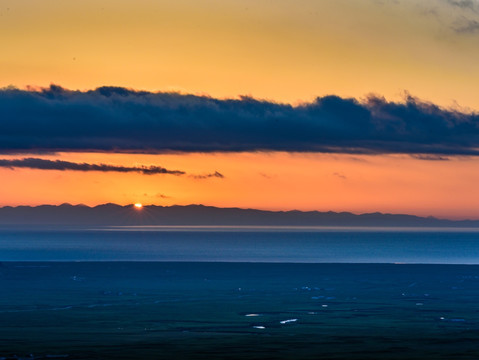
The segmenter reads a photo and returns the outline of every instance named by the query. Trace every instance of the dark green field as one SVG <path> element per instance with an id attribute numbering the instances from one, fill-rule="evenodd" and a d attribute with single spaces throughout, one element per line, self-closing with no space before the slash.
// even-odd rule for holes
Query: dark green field
<path id="1" fill-rule="evenodd" d="M 4 262 L 0 268 L 0 358 L 133 359 L 227 359 L 475 359 L 479 358 L 479 266 L 441 265 L 212 263 L 146 263 L 136 262 L 32 263 Z"/>

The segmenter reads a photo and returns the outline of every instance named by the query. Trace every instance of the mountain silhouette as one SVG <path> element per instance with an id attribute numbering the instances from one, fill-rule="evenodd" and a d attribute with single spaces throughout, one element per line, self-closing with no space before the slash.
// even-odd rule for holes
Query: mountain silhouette
<path id="1" fill-rule="evenodd" d="M 200 205 L 172 206 L 162 206 L 148 205 L 139 210 L 132 205 L 123 206 L 111 203 L 90 207 L 82 204 L 74 205 L 65 203 L 60 205 L 22 206 L 13 207 L 7 206 L 0 209 L 0 225 L 109 225 L 113 226 L 130 225 L 225 225 L 279 226 L 347 226 L 388 227 L 479 227 L 479 220 L 461 220 L 457 221 L 434 218 L 400 214 L 367 213 L 357 215 L 349 212 L 289 211 L 269 211 L 253 209 L 227 208 Z"/>

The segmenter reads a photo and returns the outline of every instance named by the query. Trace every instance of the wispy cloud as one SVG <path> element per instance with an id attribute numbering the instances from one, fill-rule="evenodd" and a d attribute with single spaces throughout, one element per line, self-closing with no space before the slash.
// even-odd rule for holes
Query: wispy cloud
<path id="1" fill-rule="evenodd" d="M 464 36 L 473 35 L 479 32 L 479 0 L 433 0 L 429 1 L 416 2 L 416 7 L 422 15 L 430 15 L 435 17 L 441 27 L 446 28 L 456 36 Z M 445 36 L 443 32 L 441 36 Z"/>
<path id="2" fill-rule="evenodd" d="M 450 28 L 457 34 L 474 34 L 479 33 L 479 1 L 475 0 L 443 0 L 448 6 L 447 8 L 443 8 L 441 12 L 442 16 L 440 17 L 444 20 L 450 19 Z"/>
<path id="3" fill-rule="evenodd" d="M 475 10 L 477 3 L 477 1 L 471 0 L 446 0 L 446 2 L 450 5 L 464 9 Z"/>
<path id="4" fill-rule="evenodd" d="M 339 172 L 335 172 L 334 174 L 333 172 L 333 175 L 341 179 L 346 180 L 347 178 L 344 174 Z"/>
<path id="5" fill-rule="evenodd" d="M 190 175 L 190 176 L 195 179 L 201 179 L 214 178 L 218 178 L 223 179 L 225 176 L 219 172 L 218 171 L 214 171 L 216 172 L 208 174 Z"/>
<path id="6" fill-rule="evenodd" d="M 471 34 L 475 33 L 479 33 L 479 21 L 462 18 L 458 20 L 453 24 L 453 28 L 456 32 L 461 33 L 467 33 Z"/>
<path id="7" fill-rule="evenodd" d="M 445 156 L 429 154 L 412 154 L 411 157 L 412 157 L 419 160 L 434 161 L 449 161 L 450 159 L 449 157 Z"/>
<path id="8" fill-rule="evenodd" d="M 36 158 L 24 158 L 22 159 L 0 159 L 0 167 L 12 168 L 25 168 L 45 170 L 56 170 L 63 171 L 67 170 L 74 171 L 84 171 L 113 172 L 129 173 L 134 172 L 146 175 L 164 174 L 177 175 L 182 175 L 187 174 L 183 171 L 177 170 L 169 170 L 159 166 L 136 166 L 132 167 L 115 165 L 101 164 L 77 163 L 59 160 L 51 160 Z"/>
<path id="9" fill-rule="evenodd" d="M 391 102 L 375 95 L 363 101 L 335 96 L 321 97 L 312 102 L 296 106 L 254 99 L 249 97 L 222 100 L 204 96 L 185 95 L 174 93 L 155 93 L 118 88 L 106 87 L 84 92 L 66 90 L 57 86 L 38 90 L 20 90 L 8 88 L 0 91 L 0 151 L 12 153 L 28 152 L 61 151 L 147 152 L 154 153 L 173 151 L 192 152 L 271 151 L 357 153 L 409 153 L 457 155 L 462 154 L 479 155 L 479 114 L 448 109 L 408 96 L 403 103 Z M 146 174 L 150 169 L 132 169 Z M 161 173 L 163 168 L 150 170 Z"/>

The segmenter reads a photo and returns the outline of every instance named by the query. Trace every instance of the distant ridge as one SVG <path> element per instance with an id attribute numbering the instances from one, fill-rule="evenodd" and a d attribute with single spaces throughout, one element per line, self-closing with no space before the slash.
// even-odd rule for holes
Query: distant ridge
<path id="1" fill-rule="evenodd" d="M 230 208 L 222 208 L 201 205 L 173 206 L 162 206 L 148 205 L 139 210 L 130 205 L 123 206 L 110 203 L 91 207 L 84 205 L 73 205 L 65 203 L 61 205 L 21 206 L 13 207 L 7 206 L 0 209 L 0 225 L 110 225 L 114 226 L 129 225 L 218 225 L 291 226 L 354 226 L 377 227 L 479 227 L 479 221 L 471 220 L 463 220 L 459 221 L 439 219 L 432 217 L 420 217 L 412 215 L 397 214 L 369 213 L 357 215 L 347 212 L 291 211 L 268 211 L 252 209 Z"/>

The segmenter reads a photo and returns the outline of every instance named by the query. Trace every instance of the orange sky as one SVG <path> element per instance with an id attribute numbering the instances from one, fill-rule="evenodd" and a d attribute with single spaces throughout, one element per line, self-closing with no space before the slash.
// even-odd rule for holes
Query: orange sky
<path id="1" fill-rule="evenodd" d="M 105 84 L 156 91 L 174 90 L 223 98 L 246 94 L 271 100 L 294 103 L 329 94 L 361 98 L 372 92 L 396 101 L 407 91 L 421 99 L 441 105 L 479 110 L 479 59 L 478 32 L 465 26 L 478 21 L 478 12 L 442 0 L 388 2 L 368 0 L 277 0 L 273 1 L 191 0 L 102 0 L 60 1 L 2 0 L 0 4 L 0 86 L 46 86 L 52 82 L 71 89 L 91 89 Z M 146 155 L 71 153 L 47 157 L 79 162 L 158 165 L 197 174 L 220 171 L 226 177 L 197 180 L 187 176 L 129 174 L 15 169 L 1 169 L 0 205 L 78 203 L 93 205 L 108 202 L 124 204 L 138 202 L 166 205 L 200 203 L 209 205 L 251 207 L 266 209 L 289 209 L 409 213 L 454 218 L 479 218 L 478 164 L 476 158 L 454 158 L 449 161 L 417 160 L 405 155 L 369 156 L 269 153 Z"/>
<path id="2" fill-rule="evenodd" d="M 333 211 L 410 213 L 452 218 L 479 218 L 477 207 L 479 200 L 479 166 L 477 158 L 457 158 L 446 161 L 427 161 L 415 159 L 405 155 L 372 156 L 281 153 L 195 154 L 183 155 L 143 155 L 70 153 L 42 157 L 78 162 L 103 163 L 123 165 L 158 165 L 171 169 L 183 170 L 190 174 L 203 174 L 220 171 L 226 178 L 195 179 L 189 176 L 126 174 L 112 173 L 15 169 L 0 169 L 2 184 L 0 191 L 0 205 L 82 203 L 89 205 L 110 202 L 125 204 L 136 203 L 165 205 L 198 203 L 226 207 L 248 207 L 273 210 L 290 209 Z"/>

